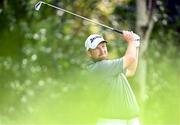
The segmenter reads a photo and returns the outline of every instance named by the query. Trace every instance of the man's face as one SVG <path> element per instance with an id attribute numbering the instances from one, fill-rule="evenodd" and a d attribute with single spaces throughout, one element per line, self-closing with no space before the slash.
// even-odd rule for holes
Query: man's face
<path id="1" fill-rule="evenodd" d="M 107 49 L 106 44 L 105 42 L 100 42 L 102 43 L 99 43 L 97 47 L 94 49 L 90 49 L 88 52 L 90 57 L 96 60 L 101 60 L 109 58 L 108 57 L 108 53 Z"/>

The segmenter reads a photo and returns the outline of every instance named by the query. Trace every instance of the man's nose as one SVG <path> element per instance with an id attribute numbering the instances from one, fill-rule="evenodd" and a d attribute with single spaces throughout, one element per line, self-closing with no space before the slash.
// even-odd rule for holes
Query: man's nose
<path id="1" fill-rule="evenodd" d="M 101 54 L 104 53 L 104 49 L 102 48 L 100 48 L 100 52 Z"/>

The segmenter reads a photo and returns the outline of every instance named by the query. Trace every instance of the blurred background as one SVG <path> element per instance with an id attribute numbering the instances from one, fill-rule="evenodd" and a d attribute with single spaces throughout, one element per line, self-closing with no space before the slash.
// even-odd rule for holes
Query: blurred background
<path id="1" fill-rule="evenodd" d="M 84 46 L 85 39 L 92 33 L 97 33 L 103 35 L 109 43 L 110 58 L 122 57 L 125 52 L 127 45 L 123 40 L 121 35 L 73 16 L 46 6 L 42 5 L 39 11 L 34 10 L 34 5 L 39 1 L 35 0 L 1 0 L 0 3 L 0 125 L 13 124 L 95 124 L 97 113 L 95 105 L 91 99 L 94 95 L 85 71 L 83 70 L 88 60 Z M 47 2 L 113 27 L 118 29 L 131 30 L 140 35 L 142 42 L 138 70 L 135 76 L 129 79 L 138 100 L 141 109 L 140 118 L 143 125 L 180 125 L 180 62 L 180 10 L 180 0 L 84 0 L 45 0 Z"/>

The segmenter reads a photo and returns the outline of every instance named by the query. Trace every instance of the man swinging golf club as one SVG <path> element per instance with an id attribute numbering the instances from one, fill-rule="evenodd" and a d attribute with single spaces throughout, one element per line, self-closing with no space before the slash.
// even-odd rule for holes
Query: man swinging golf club
<path id="1" fill-rule="evenodd" d="M 104 79 L 108 81 L 107 87 L 106 91 L 107 95 L 104 101 L 105 105 L 104 109 L 104 115 L 97 121 L 97 125 L 140 125 L 138 118 L 139 108 L 136 99 L 132 90 L 126 78 L 126 77 L 133 76 L 135 73 L 137 67 L 138 61 L 138 54 L 140 43 L 140 37 L 136 34 L 132 32 L 128 31 L 124 31 L 122 32 L 124 40 L 127 42 L 128 46 L 124 56 L 120 58 L 109 60 L 108 57 L 108 52 L 106 44 L 107 43 L 101 35 L 95 34 L 91 35 L 86 39 L 85 44 L 86 49 L 89 57 L 92 59 L 92 63 L 88 66 L 88 70 L 91 72 L 100 76 Z M 99 84 L 103 84 L 105 83 L 101 83 Z M 101 89 L 100 86 L 99 89 Z"/>
<path id="2" fill-rule="evenodd" d="M 46 5 L 55 9 L 57 9 L 92 23 L 99 25 L 103 27 L 111 30 L 118 33 L 123 34 L 124 39 L 128 43 L 128 47 L 124 56 L 121 58 L 110 60 L 108 60 L 108 53 L 106 45 L 106 41 L 104 40 L 102 36 L 95 34 L 89 36 L 85 42 L 85 46 L 87 50 L 89 57 L 93 59 L 93 63 L 88 66 L 88 69 L 98 75 L 99 75 L 108 81 L 107 88 L 109 89 L 106 89 L 108 94 L 105 101 L 104 102 L 106 106 L 104 107 L 105 115 L 96 123 L 99 125 L 139 125 L 139 122 L 137 117 L 138 115 L 139 109 L 133 92 L 126 78 L 126 77 L 131 76 L 133 76 L 136 70 L 138 61 L 138 49 L 140 45 L 139 36 L 132 32 L 119 30 L 100 23 L 82 16 L 62 8 L 56 6 L 45 2 L 44 1 L 40 1 L 35 5 L 35 9 L 38 11 L 40 8 L 42 4 Z"/>

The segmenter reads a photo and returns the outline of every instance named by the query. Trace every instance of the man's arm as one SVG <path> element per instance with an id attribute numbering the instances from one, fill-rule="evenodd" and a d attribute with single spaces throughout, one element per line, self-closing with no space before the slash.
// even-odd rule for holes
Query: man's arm
<path id="1" fill-rule="evenodd" d="M 127 77 L 132 76 L 135 74 L 137 68 L 138 62 L 139 48 L 140 47 L 136 47 L 136 54 L 135 61 L 127 68 L 126 72 L 126 76 L 129 76 Z"/>
<path id="2" fill-rule="evenodd" d="M 139 44 L 140 43 L 134 42 L 136 41 L 138 36 L 132 32 L 127 31 L 123 31 L 123 36 L 125 40 L 128 44 L 128 46 L 125 54 L 123 58 L 123 68 L 127 69 L 126 70 L 126 76 L 133 76 L 135 73 L 137 68 L 138 60 L 139 46 L 138 48 Z"/>

